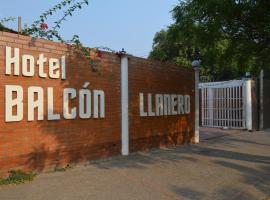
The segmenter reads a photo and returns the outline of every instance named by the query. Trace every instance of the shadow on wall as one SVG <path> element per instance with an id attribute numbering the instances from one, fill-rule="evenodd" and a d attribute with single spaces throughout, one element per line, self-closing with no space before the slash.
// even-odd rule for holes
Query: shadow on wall
<path id="1" fill-rule="evenodd" d="M 130 148 L 132 152 L 149 149 L 150 148 L 171 146 L 188 143 L 194 141 L 194 135 L 193 124 L 194 118 L 193 114 L 195 110 L 194 94 L 192 91 L 192 86 L 194 82 L 193 77 L 193 71 L 182 69 L 179 73 L 179 69 L 174 66 L 164 67 L 164 64 L 147 60 L 130 58 L 129 73 L 129 85 L 130 89 L 129 96 L 129 106 L 130 112 L 129 116 L 130 122 Z M 141 117 L 139 109 L 142 105 L 139 100 L 139 93 L 143 93 L 144 96 L 143 101 L 143 111 L 149 111 L 148 105 L 152 105 L 152 110 L 155 114 L 156 110 L 155 105 L 156 105 L 155 98 L 155 94 L 174 94 L 191 95 L 191 112 L 188 114 L 161 116 L 155 116 Z M 146 98 L 147 94 L 152 94 L 151 98 Z M 147 101 L 152 101 L 151 104 Z M 170 67 L 171 70 L 167 70 Z"/>
<path id="2" fill-rule="evenodd" d="M 95 89 L 103 90 L 105 94 L 105 119 L 81 119 L 77 118 L 73 120 L 65 120 L 61 115 L 61 120 L 51 121 L 46 120 L 48 116 L 45 108 L 44 120 L 40 121 L 26 122 L 29 126 L 31 137 L 29 144 L 28 142 L 29 153 L 20 156 L 21 166 L 25 166 L 26 170 L 35 170 L 40 172 L 46 169 L 56 167 L 64 167 L 69 164 L 82 163 L 91 160 L 104 158 L 115 155 L 119 155 L 121 151 L 121 134 L 120 75 L 120 59 L 118 55 L 103 52 L 102 58 L 94 57 L 95 61 L 99 67 L 99 72 L 93 72 L 88 60 L 79 53 L 77 53 L 69 47 L 66 53 L 66 62 L 67 80 L 46 79 L 46 81 L 38 79 L 36 85 L 44 88 L 53 87 L 54 91 L 54 113 L 63 113 L 63 88 L 75 88 L 77 92 L 82 88 L 85 82 L 90 82 L 89 88 L 91 92 Z M 130 144 L 131 150 L 135 151 L 180 144 L 189 144 L 193 136 L 192 126 L 187 123 L 192 119 L 184 117 L 167 116 L 165 120 L 171 120 L 170 117 L 174 120 L 174 123 L 166 123 L 161 130 L 153 128 L 157 125 L 150 119 L 146 119 L 147 126 L 146 133 L 142 138 L 131 139 Z M 74 106 L 78 107 L 78 98 L 74 98 L 69 105 L 70 109 Z M 143 163 L 156 161 L 148 157 L 140 161 Z M 122 165 L 127 166 L 132 164 L 128 161 Z M 59 58 L 63 55 L 59 53 Z M 46 93 L 44 99 L 47 98 Z M 47 104 L 45 99 L 45 106 Z"/>
<path id="3" fill-rule="evenodd" d="M 118 110 L 120 110 L 120 103 L 116 100 L 120 98 L 120 91 L 115 89 L 119 87 L 120 79 L 118 71 L 120 64 L 120 60 L 117 55 L 113 55 L 109 53 L 103 53 L 103 59 L 94 57 L 100 68 L 98 72 L 93 72 L 88 60 L 78 53 L 74 52 L 69 46 L 66 56 L 66 61 L 67 79 L 60 82 L 53 80 L 49 80 L 40 87 L 54 87 L 54 113 L 63 113 L 63 88 L 75 88 L 78 93 L 83 86 L 85 82 L 89 81 L 90 85 L 88 89 L 92 90 L 97 89 L 104 90 L 105 94 L 105 112 L 106 114 L 104 119 L 100 118 L 81 119 L 77 116 L 75 120 L 65 120 L 61 114 L 61 120 L 51 121 L 47 121 L 48 114 L 45 109 L 44 121 L 39 121 L 29 122 L 29 131 L 33 126 L 35 129 L 31 135 L 33 140 L 28 145 L 31 153 L 20 156 L 20 160 L 23 160 L 22 166 L 26 168 L 25 170 L 32 170 L 40 172 L 46 169 L 57 167 L 65 167 L 67 165 L 99 158 L 104 158 L 110 156 L 120 154 L 120 114 Z M 70 101 L 69 109 L 76 105 L 78 113 L 78 97 Z M 47 106 L 46 99 L 44 104 Z M 109 98 L 106 99 L 106 94 Z M 93 107 L 91 109 L 93 111 Z"/>
<path id="4" fill-rule="evenodd" d="M 136 138 L 136 135 L 139 135 L 138 131 L 133 130 L 133 135 L 131 135 L 130 146 L 132 152 L 141 151 L 149 149 L 156 148 L 160 147 L 160 148 L 172 146 L 176 146 L 182 144 L 190 144 L 194 136 L 192 133 L 191 125 L 188 125 L 189 120 L 184 117 L 178 117 L 176 120 L 175 117 L 167 117 L 162 120 L 172 122 L 171 124 L 167 123 L 162 127 L 162 131 L 159 130 L 151 118 L 149 119 L 141 119 L 142 127 L 145 127 L 144 130 L 138 130 L 145 133 L 143 137 Z M 144 126 L 144 123 L 148 124 L 148 126 Z M 132 127 L 132 123 L 130 126 Z"/>

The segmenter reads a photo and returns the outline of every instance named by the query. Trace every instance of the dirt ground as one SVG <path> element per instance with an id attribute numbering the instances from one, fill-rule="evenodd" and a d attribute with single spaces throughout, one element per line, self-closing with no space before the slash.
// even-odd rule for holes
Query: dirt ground
<path id="1" fill-rule="evenodd" d="M 32 182 L 15 186 L 4 186 L 0 187 L 0 199 L 3 200 L 73 200 L 81 199 L 108 200 L 156 200 L 160 199 L 165 200 L 197 199 L 202 200 L 206 199 L 221 200 L 242 200 L 265 200 L 270 199 L 270 131 L 251 132 L 210 129 L 204 129 L 201 129 L 201 143 L 197 145 L 187 145 L 166 149 L 135 153 L 127 157 L 120 156 L 109 159 L 92 162 L 84 166 L 77 166 L 65 172 L 44 173 L 37 176 Z"/>

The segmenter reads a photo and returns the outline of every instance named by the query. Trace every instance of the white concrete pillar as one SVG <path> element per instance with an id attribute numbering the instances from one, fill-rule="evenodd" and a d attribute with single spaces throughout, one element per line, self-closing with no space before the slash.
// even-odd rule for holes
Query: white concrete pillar
<path id="1" fill-rule="evenodd" d="M 251 83 L 252 85 L 252 81 L 251 79 L 247 79 L 245 83 L 245 105 L 246 109 L 245 107 L 246 113 L 245 111 L 246 121 L 246 127 L 248 131 L 252 131 L 252 87 Z"/>
<path id="2" fill-rule="evenodd" d="M 199 143 L 199 69 L 197 66 L 195 69 L 194 67 L 195 73 L 195 143 Z"/>
<path id="3" fill-rule="evenodd" d="M 129 124 L 128 113 L 129 115 L 128 106 L 128 56 L 126 55 L 122 55 L 121 60 L 121 114 L 122 112 L 121 121 L 121 131 L 122 147 L 122 151 L 121 149 L 122 155 L 129 155 Z"/>

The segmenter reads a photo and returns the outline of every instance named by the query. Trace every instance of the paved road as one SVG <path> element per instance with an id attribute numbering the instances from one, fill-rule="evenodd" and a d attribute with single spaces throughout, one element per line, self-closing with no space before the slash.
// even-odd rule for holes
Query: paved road
<path id="1" fill-rule="evenodd" d="M 202 136 L 203 140 L 199 145 L 181 146 L 170 149 L 156 150 L 134 154 L 126 158 L 120 157 L 116 157 L 112 159 L 94 162 L 86 166 L 78 166 L 65 172 L 45 173 L 40 175 L 33 181 L 29 183 L 15 186 L 8 186 L 0 187 L 0 200 L 7 200 L 12 199 L 25 200 L 75 200 L 79 199 L 116 200 L 177 200 L 188 199 L 197 200 L 210 199 L 247 200 L 270 199 L 270 131 L 252 133 L 236 131 L 221 131 L 208 129 L 204 129 Z"/>

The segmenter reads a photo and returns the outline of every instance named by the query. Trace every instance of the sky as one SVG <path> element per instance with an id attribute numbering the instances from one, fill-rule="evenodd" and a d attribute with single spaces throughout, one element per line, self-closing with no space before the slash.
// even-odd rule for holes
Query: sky
<path id="1" fill-rule="evenodd" d="M 74 34 L 79 35 L 82 43 L 86 46 L 91 47 L 97 47 L 101 46 L 108 47 L 116 51 L 120 50 L 123 48 L 130 54 L 141 57 L 147 57 L 152 47 L 153 40 L 155 33 L 173 23 L 172 16 L 170 12 L 179 1 L 180 0 L 89 0 L 89 5 L 82 8 L 82 10 L 75 11 L 74 15 L 64 22 L 59 32 L 66 39 L 71 39 Z M 10 16 L 14 17 L 21 16 L 22 18 L 22 25 L 26 24 L 29 25 L 35 20 L 37 20 L 41 13 L 52 7 L 61 0 L 2 0 L 0 10 L 0 19 Z M 52 26 L 54 21 L 55 21 L 61 17 L 63 11 L 61 11 L 48 20 L 48 25 Z M 17 29 L 17 21 L 15 21 L 4 24 L 11 28 Z"/>

